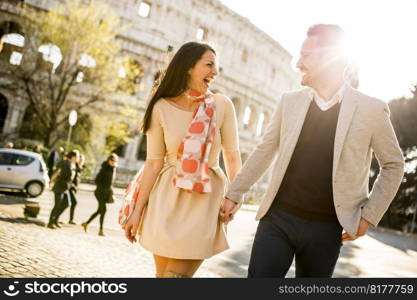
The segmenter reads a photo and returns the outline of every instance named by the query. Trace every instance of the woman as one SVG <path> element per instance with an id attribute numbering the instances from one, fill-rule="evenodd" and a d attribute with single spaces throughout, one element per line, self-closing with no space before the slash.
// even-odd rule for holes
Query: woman
<path id="1" fill-rule="evenodd" d="M 179 278 L 192 277 L 203 260 L 228 248 L 224 226 L 219 216 L 220 210 L 235 206 L 231 200 L 222 203 L 227 179 L 219 166 L 219 155 L 222 148 L 228 179 L 232 181 L 241 166 L 236 119 L 233 104 L 227 97 L 210 93 L 208 89 L 211 81 L 218 75 L 215 50 L 203 43 L 191 42 L 183 45 L 174 56 L 153 95 L 146 111 L 143 123 L 143 131 L 147 136 L 147 156 L 143 171 L 141 188 L 135 209 L 124 227 L 127 239 L 132 242 L 136 242 L 136 233 L 140 232 L 140 245 L 153 253 L 156 267 L 156 277 L 170 277 Z"/>
<path id="2" fill-rule="evenodd" d="M 70 203 L 70 215 L 69 224 L 76 224 L 74 221 L 74 214 L 77 203 L 76 195 L 78 186 L 81 180 L 81 174 L 84 167 L 85 157 L 84 155 L 80 154 L 76 163 L 76 169 L 75 178 L 74 178 L 72 187 L 69 189 Z"/>
<path id="3" fill-rule="evenodd" d="M 88 221 L 81 224 L 85 232 L 87 232 L 87 228 L 89 223 L 98 215 L 100 215 L 100 227 L 98 235 L 100 236 L 104 236 L 103 227 L 104 219 L 106 211 L 106 203 L 112 202 L 113 192 L 112 186 L 114 182 L 116 175 L 116 171 L 118 156 L 114 153 L 109 156 L 105 162 L 103 162 L 100 170 L 96 177 L 95 182 L 97 187 L 94 194 L 98 202 L 98 208 L 96 212 L 92 214 Z"/>

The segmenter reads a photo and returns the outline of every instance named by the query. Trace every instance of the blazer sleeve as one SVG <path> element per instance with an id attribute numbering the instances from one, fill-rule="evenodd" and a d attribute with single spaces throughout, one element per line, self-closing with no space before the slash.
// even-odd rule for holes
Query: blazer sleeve
<path id="1" fill-rule="evenodd" d="M 278 103 L 260 143 L 256 147 L 244 164 L 240 171 L 239 171 L 230 187 L 225 197 L 239 204 L 243 201 L 243 196 L 264 173 L 267 170 L 278 151 L 281 131 L 281 124 L 285 94 Z"/>
<path id="2" fill-rule="evenodd" d="M 362 211 L 362 217 L 373 225 L 376 226 L 382 218 L 387 209 L 394 198 L 403 178 L 405 164 L 401 149 L 399 146 L 394 130 L 389 117 L 390 113 L 388 105 L 385 102 L 377 111 L 377 119 L 376 126 L 371 141 L 371 146 L 377 158 L 380 168 L 380 172 L 374 184 L 368 200 L 365 204 Z"/>

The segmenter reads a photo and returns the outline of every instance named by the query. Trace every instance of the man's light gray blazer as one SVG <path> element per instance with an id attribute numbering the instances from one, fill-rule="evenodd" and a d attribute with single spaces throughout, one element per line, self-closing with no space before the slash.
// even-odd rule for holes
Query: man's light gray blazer
<path id="1" fill-rule="evenodd" d="M 341 104 L 335 137 L 332 178 L 334 202 L 338 220 L 347 233 L 352 236 L 356 235 L 361 216 L 373 225 L 377 225 L 393 199 L 401 182 L 404 171 L 404 160 L 389 117 L 389 109 L 387 104 L 379 100 L 368 96 L 348 86 L 345 93 Z M 277 107 L 262 139 L 243 166 L 230 187 L 226 197 L 237 203 L 242 202 L 243 196 L 250 188 L 264 173 L 269 166 L 273 165 L 272 176 L 264 198 L 260 204 L 256 219 L 260 219 L 266 214 L 272 203 L 280 186 L 298 140 L 311 100 L 308 88 L 284 94 Z M 372 151 L 376 155 L 381 169 L 378 177 L 370 193 L 368 187 Z"/>

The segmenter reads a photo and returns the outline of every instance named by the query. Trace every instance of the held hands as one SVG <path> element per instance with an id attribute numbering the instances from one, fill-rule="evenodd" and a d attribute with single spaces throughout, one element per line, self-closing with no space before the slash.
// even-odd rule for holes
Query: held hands
<path id="1" fill-rule="evenodd" d="M 356 236 L 354 237 L 350 236 L 347 232 L 344 232 L 342 235 L 342 242 L 351 241 L 352 241 L 360 237 L 365 235 L 368 230 L 370 225 L 369 224 L 364 218 L 361 218 Z"/>
<path id="2" fill-rule="evenodd" d="M 234 202 L 231 200 L 227 198 L 224 198 L 224 201 L 222 205 L 221 206 L 219 214 L 220 219 L 227 225 L 229 222 L 233 220 L 234 216 L 234 215 L 240 207 L 240 205 L 238 205 Z"/>
<path id="3" fill-rule="evenodd" d="M 122 228 L 124 229 L 125 233 L 125 237 L 132 243 L 137 242 L 136 237 L 140 222 L 140 220 L 142 213 L 143 207 L 136 207 L 134 211 L 130 217 L 128 219 L 125 224 Z"/>

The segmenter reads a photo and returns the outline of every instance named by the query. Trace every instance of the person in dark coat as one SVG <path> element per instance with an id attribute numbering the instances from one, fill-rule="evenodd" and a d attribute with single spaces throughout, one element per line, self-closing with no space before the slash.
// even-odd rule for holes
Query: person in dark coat
<path id="1" fill-rule="evenodd" d="M 59 148 L 52 150 L 48 157 L 47 161 L 48 175 L 51 179 L 56 169 L 57 165 L 60 161 L 62 156 L 63 156 L 64 150 L 62 147 L 59 147 Z"/>
<path id="2" fill-rule="evenodd" d="M 66 159 L 58 163 L 56 170 L 52 176 L 51 183 L 55 182 L 53 189 L 55 198 L 54 199 L 55 203 L 50 215 L 49 221 L 47 227 L 52 229 L 59 228 L 58 219 L 62 212 L 62 208 L 65 206 L 63 202 L 69 199 L 65 195 L 69 190 L 75 177 L 76 170 L 75 166 L 78 156 L 78 151 L 72 151 L 67 154 Z"/>
<path id="3" fill-rule="evenodd" d="M 68 192 L 64 194 L 64 198 L 61 202 L 61 206 L 57 216 L 57 220 L 58 222 L 59 218 L 68 206 L 70 205 L 70 218 L 68 223 L 71 224 L 76 224 L 73 219 L 74 219 L 74 213 L 77 202 L 76 196 L 77 190 L 78 185 L 81 179 L 81 173 L 83 168 L 84 162 L 84 156 L 82 155 L 78 155 L 77 160 L 75 164 L 75 173 L 71 186 L 68 191 Z"/>
<path id="4" fill-rule="evenodd" d="M 69 191 L 70 199 L 70 217 L 69 224 L 75 224 L 74 219 L 74 213 L 77 202 L 76 195 L 78 186 L 81 180 L 81 174 L 84 167 L 84 163 L 85 159 L 84 155 L 80 155 L 79 159 L 76 164 L 76 174 L 74 179 L 72 189 L 71 187 Z"/>
<path id="5" fill-rule="evenodd" d="M 81 224 L 86 233 L 88 225 L 96 216 L 100 215 L 100 225 L 99 236 L 104 236 L 103 228 L 104 218 L 106 211 L 106 203 L 113 202 L 113 191 L 112 186 L 114 182 L 116 175 L 116 171 L 118 156 L 114 153 L 109 156 L 105 162 L 103 162 L 101 168 L 96 177 L 95 182 L 97 187 L 94 194 L 98 202 L 98 208 L 96 212 L 92 214 L 88 221 Z"/>

